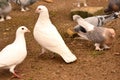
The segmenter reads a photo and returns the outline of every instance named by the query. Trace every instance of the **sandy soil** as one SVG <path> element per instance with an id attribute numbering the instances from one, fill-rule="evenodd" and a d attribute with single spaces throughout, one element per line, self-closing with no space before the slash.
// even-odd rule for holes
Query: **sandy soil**
<path id="1" fill-rule="evenodd" d="M 117 19 L 110 22 L 104 25 L 104 27 L 111 27 L 115 29 L 117 34 L 114 42 L 111 46 L 111 50 L 101 51 L 94 51 L 94 48 L 93 43 L 83 40 L 75 40 L 71 38 L 66 35 L 66 31 L 69 27 L 73 27 L 77 24 L 71 20 L 70 15 L 70 10 L 75 7 L 76 1 L 78 0 L 56 0 L 52 3 L 47 3 L 43 1 L 40 0 L 34 4 L 30 7 L 30 11 L 24 12 L 20 12 L 20 8 L 17 4 L 12 4 L 13 8 L 12 12 L 10 14 L 12 17 L 12 19 L 4 22 L 0 22 L 0 50 L 4 48 L 7 44 L 12 43 L 14 39 L 16 30 L 19 26 L 24 25 L 28 27 L 31 31 L 31 33 L 27 33 L 26 36 L 25 34 L 27 43 L 28 55 L 22 64 L 18 65 L 16 68 L 19 72 L 18 74 L 22 75 L 22 79 L 18 79 L 21 80 L 120 80 L 120 55 L 115 55 L 115 53 L 120 53 L 120 19 Z M 51 57 L 54 55 L 53 53 L 48 51 L 47 53 L 42 55 L 39 58 L 38 56 L 41 51 L 41 48 L 35 40 L 34 40 L 32 32 L 33 32 L 33 29 L 38 17 L 38 14 L 35 14 L 35 10 L 38 5 L 40 5 L 41 4 L 47 6 L 50 12 L 50 17 L 53 23 L 61 34 L 66 43 L 71 50 L 77 57 L 78 58 L 76 62 L 70 64 L 66 64 L 60 56 L 56 54 L 54 58 Z M 89 6 L 101 6 L 105 7 L 107 4 L 106 0 L 100 0 L 103 2 L 98 2 L 98 0 L 90 0 L 87 2 Z M 0 80 L 9 80 L 12 75 L 8 70 L 0 70 Z M 15 78 L 11 80 L 19 80 Z"/>

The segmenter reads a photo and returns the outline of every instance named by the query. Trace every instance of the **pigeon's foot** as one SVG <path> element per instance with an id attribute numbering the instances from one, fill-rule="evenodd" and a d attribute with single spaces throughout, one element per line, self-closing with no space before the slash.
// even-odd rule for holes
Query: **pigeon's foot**
<path id="1" fill-rule="evenodd" d="M 53 53 L 50 58 L 52 59 L 55 58 L 56 53 Z"/>
<path id="2" fill-rule="evenodd" d="M 20 80 L 21 76 L 15 73 L 13 73 L 13 77 L 12 75 L 11 79 L 14 78 L 19 78 Z"/>
<path id="3" fill-rule="evenodd" d="M 39 53 L 39 56 L 43 55 L 45 53 L 40 52 L 42 53 Z"/>
<path id="4" fill-rule="evenodd" d="M 30 10 L 27 6 L 25 9 L 26 11 Z"/>
<path id="5" fill-rule="evenodd" d="M 16 73 L 14 70 L 14 68 L 17 66 L 15 65 L 14 65 L 10 67 L 10 72 L 14 75 L 10 78 L 20 78 L 22 77 L 17 74 Z"/>
<path id="6" fill-rule="evenodd" d="M 103 51 L 103 49 L 96 47 L 98 48 L 95 48 L 96 51 Z"/>
<path id="7" fill-rule="evenodd" d="M 1 22 L 5 21 L 5 19 L 3 18 L 1 18 L 0 21 Z"/>
<path id="8" fill-rule="evenodd" d="M 109 50 L 111 48 L 105 44 L 103 45 L 104 49 L 105 50 Z"/>
<path id="9" fill-rule="evenodd" d="M 9 16 L 6 16 L 6 20 L 8 20 L 13 19 Z"/>
<path id="10" fill-rule="evenodd" d="M 25 9 L 21 8 L 21 11 L 23 12 L 27 11 Z"/>
<path id="11" fill-rule="evenodd" d="M 104 50 L 100 48 L 100 44 L 99 43 L 95 43 L 95 50 L 97 51 L 101 51 Z"/>
<path id="12" fill-rule="evenodd" d="M 88 6 L 85 2 L 84 5 L 85 7 Z"/>
<path id="13" fill-rule="evenodd" d="M 41 52 L 39 55 L 40 56 L 46 52 L 46 50 L 47 49 L 43 48 L 42 47 Z"/>

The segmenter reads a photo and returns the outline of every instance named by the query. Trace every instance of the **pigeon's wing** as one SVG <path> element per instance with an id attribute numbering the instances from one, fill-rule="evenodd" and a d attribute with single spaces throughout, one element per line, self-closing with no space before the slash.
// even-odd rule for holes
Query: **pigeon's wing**
<path id="1" fill-rule="evenodd" d="M 94 29 L 94 25 L 91 24 L 84 20 L 81 16 L 77 15 L 74 15 L 73 17 L 73 21 L 74 20 L 80 25 L 86 29 L 86 31 L 92 31 Z"/>
<path id="2" fill-rule="evenodd" d="M 0 68 L 7 66 L 5 62 L 4 64 L 5 59 L 7 59 L 5 55 L 4 54 L 0 52 Z"/>
<path id="3" fill-rule="evenodd" d="M 95 15 L 94 17 L 90 17 L 83 19 L 86 21 L 91 24 L 95 26 L 98 26 L 98 19 Z"/>
<path id="4" fill-rule="evenodd" d="M 11 44 L 7 46 L 0 52 L 0 67 L 4 67 L 9 66 L 15 64 L 16 64 L 16 60 L 15 56 L 18 55 L 16 53 L 15 47 L 16 48 L 14 45 Z M 14 55 L 15 53 L 16 55 Z"/>
<path id="5" fill-rule="evenodd" d="M 0 67 L 4 67 L 8 65 L 9 65 L 9 60 L 10 62 L 9 57 L 10 55 L 8 53 L 9 50 L 8 49 L 9 46 L 6 46 L 0 53 Z"/>
<path id="6" fill-rule="evenodd" d="M 67 50 L 67 47 L 63 39 L 54 25 L 50 24 L 52 25 L 49 25 L 49 26 L 45 28 L 45 26 L 43 29 L 39 29 L 43 31 L 38 32 L 39 35 L 40 33 L 39 38 L 37 41 L 40 42 L 41 45 L 51 51 L 59 53 L 57 52 L 60 51 L 65 50 L 63 51 Z"/>
<path id="7" fill-rule="evenodd" d="M 94 29 L 94 26 L 83 19 L 81 18 L 78 19 L 78 24 L 82 26 L 88 31 L 90 31 Z"/>

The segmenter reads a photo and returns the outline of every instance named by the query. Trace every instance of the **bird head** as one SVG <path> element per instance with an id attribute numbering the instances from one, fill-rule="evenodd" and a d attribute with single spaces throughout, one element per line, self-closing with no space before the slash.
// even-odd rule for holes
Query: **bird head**
<path id="1" fill-rule="evenodd" d="M 43 5 L 39 5 L 35 11 L 35 13 L 48 12 L 48 11 L 47 7 Z"/>
<path id="2" fill-rule="evenodd" d="M 22 26 L 17 29 L 17 33 L 23 33 L 30 32 L 30 31 L 27 27 L 23 26 Z"/>
<path id="3" fill-rule="evenodd" d="M 73 15 L 73 20 L 76 21 L 78 20 L 76 19 L 82 18 L 78 15 Z"/>
<path id="4" fill-rule="evenodd" d="M 110 28 L 106 30 L 106 39 L 105 43 L 108 45 L 110 45 L 114 40 L 116 34 L 114 29 Z"/>

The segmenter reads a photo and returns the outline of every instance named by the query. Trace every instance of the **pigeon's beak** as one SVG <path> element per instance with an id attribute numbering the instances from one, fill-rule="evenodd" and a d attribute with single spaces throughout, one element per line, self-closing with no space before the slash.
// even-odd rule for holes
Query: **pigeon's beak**
<path id="1" fill-rule="evenodd" d="M 39 13 L 38 8 L 37 10 L 36 8 L 35 13 Z"/>
<path id="2" fill-rule="evenodd" d="M 27 32 L 32 32 L 29 30 L 27 30 Z"/>

